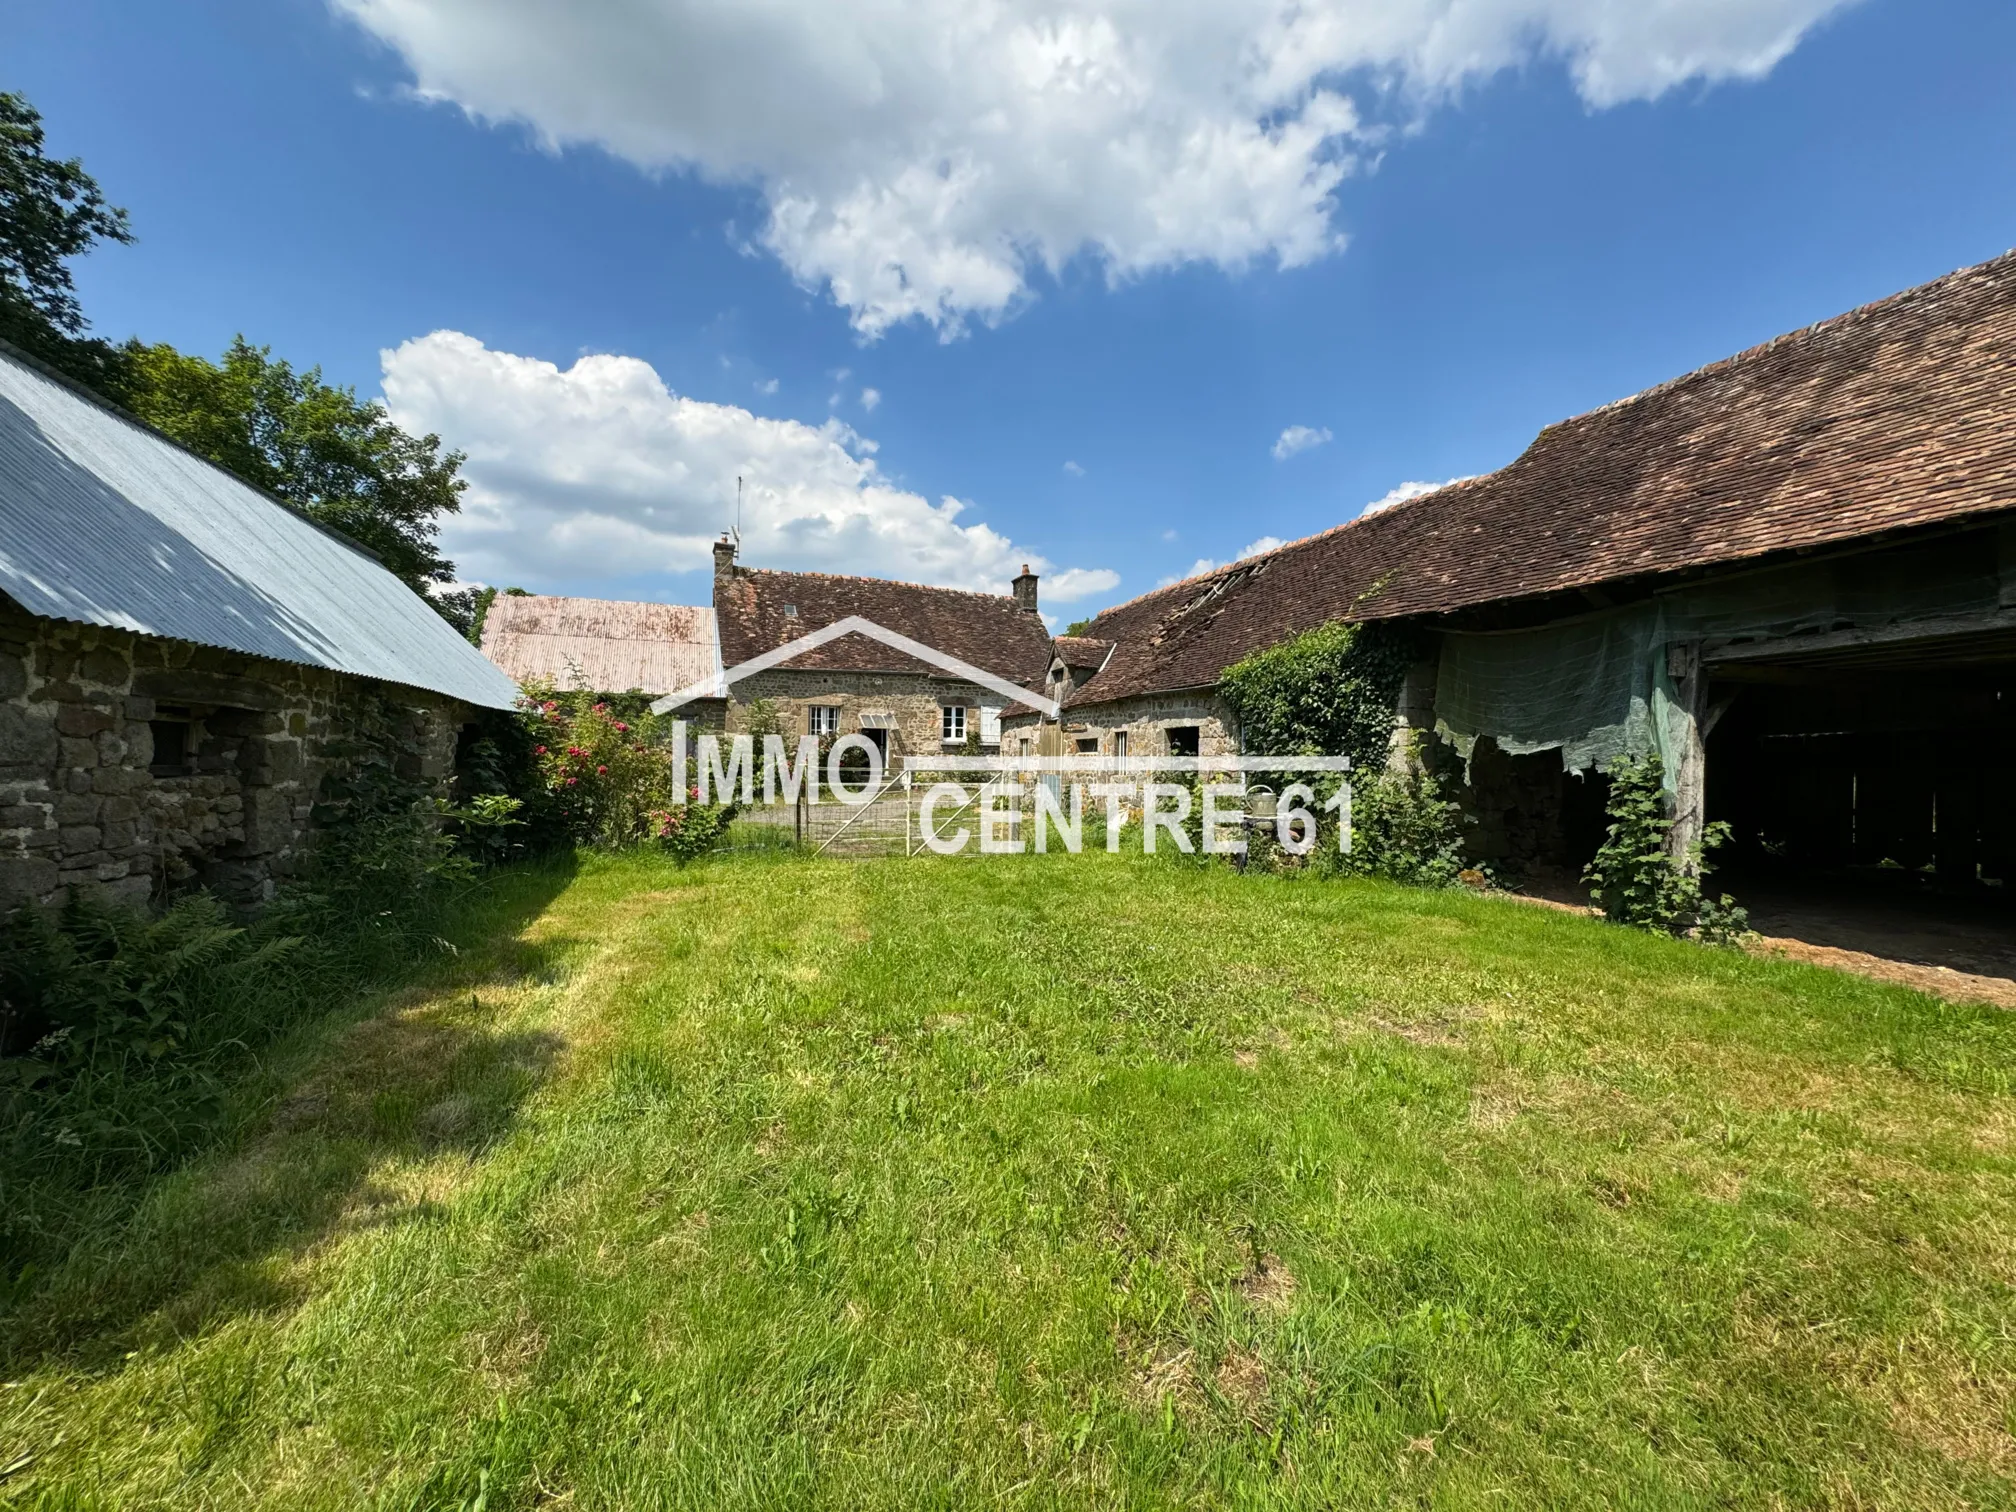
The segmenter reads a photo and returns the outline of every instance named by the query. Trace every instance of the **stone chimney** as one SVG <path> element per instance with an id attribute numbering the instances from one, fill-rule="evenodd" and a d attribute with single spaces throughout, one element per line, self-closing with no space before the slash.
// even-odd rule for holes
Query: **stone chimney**
<path id="1" fill-rule="evenodd" d="M 717 581 L 732 575 L 737 547 L 725 531 L 713 547 L 714 573 Z"/>
<path id="2" fill-rule="evenodd" d="M 1031 572 L 1026 562 L 1022 568 L 1022 573 L 1012 581 L 1012 593 L 1019 607 L 1033 614 L 1038 612 L 1038 589 L 1039 577 Z"/>

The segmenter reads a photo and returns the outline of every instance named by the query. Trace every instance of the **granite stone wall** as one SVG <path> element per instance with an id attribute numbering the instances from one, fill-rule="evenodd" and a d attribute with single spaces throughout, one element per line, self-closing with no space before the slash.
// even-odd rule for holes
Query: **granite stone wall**
<path id="1" fill-rule="evenodd" d="M 26 900 L 54 901 L 72 887 L 92 887 L 136 903 L 178 887 L 203 884 L 238 902 L 256 902 L 302 868 L 311 839 L 311 812 L 322 781 L 376 743 L 391 743 L 402 775 L 450 788 L 459 729 L 475 712 L 455 700 L 328 671 L 116 630 L 34 618 L 0 600 L 0 908 Z"/>
<path id="2" fill-rule="evenodd" d="M 957 678 L 910 674 L 774 669 L 735 683 L 726 714 L 727 729 L 738 734 L 749 730 L 749 705 L 762 698 L 775 706 L 784 735 L 795 737 L 811 733 L 810 710 L 814 705 L 838 708 L 838 734 L 860 733 L 864 713 L 893 715 L 892 756 L 901 756 L 913 766 L 928 762 L 930 757 L 962 749 L 962 742 L 943 742 L 942 710 L 947 704 L 965 707 L 968 732 L 978 735 L 982 706 L 1001 707 L 1007 701 L 998 694 Z"/>
<path id="3" fill-rule="evenodd" d="M 1114 735 L 1124 731 L 1130 757 L 1169 755 L 1171 728 L 1197 728 L 1199 756 L 1232 756 L 1240 751 L 1236 723 L 1216 694 L 1204 692 L 1150 695 L 1066 709 L 1061 731 L 1065 753 L 1074 753 L 1082 741 L 1098 741 L 1097 755 L 1116 755 Z M 1012 721 L 1003 738 L 1010 752 L 1037 751 L 1040 721 L 1032 714 Z"/>

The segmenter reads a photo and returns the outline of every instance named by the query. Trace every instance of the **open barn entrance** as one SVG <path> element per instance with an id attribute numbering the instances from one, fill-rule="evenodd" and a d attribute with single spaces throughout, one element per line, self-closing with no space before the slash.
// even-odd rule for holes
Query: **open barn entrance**
<path id="1" fill-rule="evenodd" d="M 1844 645 L 1774 655 L 1764 646 L 1710 664 L 1707 813 L 1732 825 L 1733 841 L 1717 858 L 1721 882 L 1740 895 L 1765 933 L 1828 934 L 1822 943 L 1995 975 L 2016 975 L 2016 787 L 2016 630 L 1997 630 L 1967 635 Z"/>

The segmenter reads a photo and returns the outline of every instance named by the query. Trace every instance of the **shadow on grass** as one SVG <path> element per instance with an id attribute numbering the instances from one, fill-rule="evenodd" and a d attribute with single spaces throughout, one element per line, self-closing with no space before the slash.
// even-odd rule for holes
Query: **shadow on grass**
<path id="1" fill-rule="evenodd" d="M 452 956 L 414 969 L 368 1016 L 335 1028 L 356 1011 L 355 1000 L 292 1031 L 308 1041 L 292 1069 L 259 1097 L 271 1067 L 248 1066 L 241 1091 L 261 1111 L 206 1156 L 100 1196 L 104 1213 L 45 1274 L 31 1278 L 0 1311 L 0 1372 L 18 1376 L 50 1363 L 93 1374 L 114 1372 L 131 1352 L 167 1347 L 247 1314 L 288 1309 L 307 1293 L 304 1258 L 339 1234 L 431 1219 L 441 1192 L 511 1130 L 526 1101 L 545 1079 L 563 1046 L 552 1033 L 493 1028 L 503 997 L 559 982 L 576 940 L 526 940 L 523 933 L 573 879 L 571 859 L 516 868 L 497 876 L 455 924 Z M 390 1187 L 373 1180 L 388 1165 L 398 1166 Z"/>

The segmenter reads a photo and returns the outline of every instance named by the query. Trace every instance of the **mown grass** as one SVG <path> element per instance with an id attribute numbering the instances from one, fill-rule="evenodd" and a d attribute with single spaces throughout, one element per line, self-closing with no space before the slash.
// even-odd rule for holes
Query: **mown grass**
<path id="1" fill-rule="evenodd" d="M 642 856 L 592 860 L 529 926 L 466 953 L 449 979 L 303 1049 L 279 1112 L 237 1150 L 166 1180 L 6 1318 L 0 1494 L 26 1506 L 748 1507 L 1987 1506 L 2011 1503 L 2016 1253 L 2016 1019 L 1810 968 L 1703 949 L 1498 900 L 1361 883 L 1310 884 L 1097 856 L 1012 862 L 732 860 L 681 870 Z"/>

